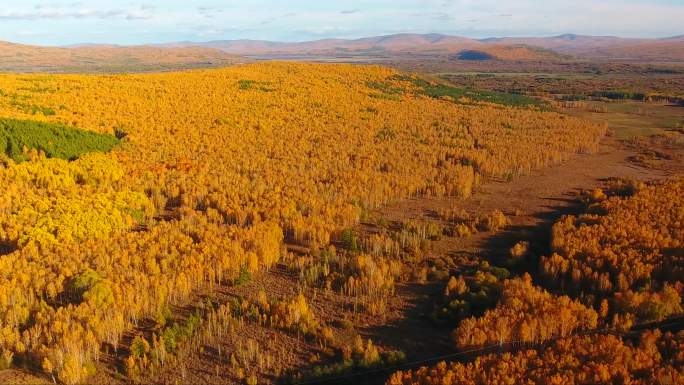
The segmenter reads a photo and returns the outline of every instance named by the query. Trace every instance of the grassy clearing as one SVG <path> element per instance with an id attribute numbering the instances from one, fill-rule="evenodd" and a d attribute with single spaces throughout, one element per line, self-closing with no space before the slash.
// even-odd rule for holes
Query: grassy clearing
<path id="1" fill-rule="evenodd" d="M 543 108 L 547 105 L 540 100 L 530 97 L 517 94 L 473 89 L 461 87 L 456 87 L 442 83 L 426 81 L 424 79 L 402 76 L 392 80 L 407 81 L 418 87 L 419 93 L 436 99 L 445 98 L 450 98 L 453 102 L 462 104 L 483 103 L 490 103 L 515 107 L 536 107 Z M 376 83 L 367 84 L 369 88 L 379 91 L 384 98 L 397 98 L 406 91 L 385 83 Z"/>
<path id="2" fill-rule="evenodd" d="M 517 107 L 528 107 L 533 106 L 540 107 L 544 105 L 542 101 L 529 97 L 521 95 L 491 91 L 474 90 L 454 87 L 442 84 L 431 84 L 428 83 L 420 85 L 424 90 L 425 95 L 435 98 L 449 97 L 457 101 L 464 98 L 479 102 L 484 102 Z"/>
<path id="3" fill-rule="evenodd" d="M 593 102 L 587 102 L 589 106 L 595 106 L 598 108 L 605 108 L 605 112 L 601 113 L 586 111 L 578 111 L 574 112 L 575 115 L 592 120 L 606 122 L 615 135 L 619 139 L 629 139 L 637 137 L 646 137 L 665 133 L 669 131 L 677 131 L 684 120 L 684 110 L 680 107 L 657 104 L 630 101 L 626 102 L 613 102 L 609 103 L 592 101 Z"/>
<path id="4" fill-rule="evenodd" d="M 261 82 L 253 80 L 246 79 L 242 79 L 238 81 L 238 85 L 239 89 L 244 91 L 249 90 L 256 90 L 264 92 L 272 92 L 276 90 L 269 86 L 269 82 Z"/>
<path id="5" fill-rule="evenodd" d="M 72 160 L 87 152 L 106 152 L 111 150 L 119 141 L 115 136 L 86 131 L 57 124 L 26 120 L 18 120 L 1 118 L 0 123 L 0 150 L 15 161 L 20 162 L 28 159 L 24 149 L 33 149 L 43 151 L 48 157 Z"/>
<path id="6" fill-rule="evenodd" d="M 478 102 L 484 102 L 516 107 L 543 106 L 543 102 L 534 98 L 522 95 L 492 91 L 476 90 L 465 88 L 454 87 L 446 84 L 432 84 L 421 79 L 417 79 L 413 81 L 418 87 L 422 88 L 425 95 L 435 98 L 440 98 L 449 97 L 456 101 L 466 98 Z"/>

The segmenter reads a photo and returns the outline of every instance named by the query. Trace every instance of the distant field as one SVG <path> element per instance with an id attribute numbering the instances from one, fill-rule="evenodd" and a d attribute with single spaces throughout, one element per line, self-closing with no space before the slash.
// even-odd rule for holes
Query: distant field
<path id="1" fill-rule="evenodd" d="M 455 84 L 478 89 L 483 89 L 532 95 L 545 95 L 559 99 L 572 100 L 585 100 L 593 97 L 620 100 L 639 100 L 644 101 L 650 98 L 654 101 L 665 100 L 670 100 L 675 103 L 680 99 L 684 100 L 684 77 L 680 74 L 634 74 L 620 73 L 612 74 L 560 73 L 501 73 L 461 72 L 459 73 L 440 73 L 440 76 Z"/>
<path id="2" fill-rule="evenodd" d="M 440 81 L 429 81 L 419 78 L 401 76 L 391 80 L 400 80 L 416 87 L 420 94 L 437 99 L 447 99 L 459 104 L 488 103 L 516 107 L 545 107 L 545 105 L 541 100 L 517 94 L 502 92 L 490 91 L 459 87 L 455 87 Z M 382 92 L 383 97 L 392 98 L 399 100 L 400 95 L 410 93 L 410 89 L 399 87 L 394 87 L 388 82 L 370 82 L 368 86 Z"/>
<path id="3" fill-rule="evenodd" d="M 634 102 L 617 102 L 611 103 L 591 102 L 584 108 L 575 110 L 571 109 L 569 113 L 599 121 L 605 121 L 619 139 L 628 139 L 636 137 L 647 137 L 653 135 L 665 135 L 675 137 L 680 143 L 684 143 L 684 108 L 672 106 Z"/>

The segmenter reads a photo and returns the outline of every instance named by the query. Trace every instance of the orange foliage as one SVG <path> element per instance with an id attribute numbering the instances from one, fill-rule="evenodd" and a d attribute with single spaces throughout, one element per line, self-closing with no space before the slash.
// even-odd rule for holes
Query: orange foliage
<path id="1" fill-rule="evenodd" d="M 2 161 L 0 176 L 6 194 L 0 197 L 0 245 L 11 252 L 0 257 L 0 349 L 43 365 L 66 383 L 82 382 L 105 341 L 116 347 L 123 333 L 143 317 L 153 317 L 164 304 L 181 301 L 203 286 L 233 280 L 242 271 L 256 272 L 279 261 L 284 239 L 316 249 L 326 247 L 335 232 L 358 222 L 361 211 L 416 194 L 468 196 L 479 176 L 523 173 L 563 160 L 572 153 L 594 151 L 606 128 L 553 112 L 485 105 L 464 106 L 415 94 L 409 81 L 399 80 L 397 71 L 379 67 L 269 63 L 215 70 L 133 75 L 0 75 L 0 114 L 8 117 L 49 121 L 124 136 L 123 144 L 110 153 L 69 163 L 38 157 L 21 165 Z M 345 290 L 367 297 L 375 295 L 377 287 L 392 291 L 391 264 L 377 264 L 358 259 Z M 370 82 L 386 82 L 405 91 L 395 98 L 379 97 Z M 99 278 L 83 289 L 89 294 L 74 291 L 74 282 L 92 270 Z"/>
<path id="2" fill-rule="evenodd" d="M 660 320 L 670 315 L 682 312 L 681 296 L 684 285 L 684 196 L 684 180 L 677 179 L 638 187 L 633 196 L 624 198 L 616 196 L 606 199 L 603 193 L 597 192 L 591 194 L 598 202 L 590 208 L 593 213 L 566 217 L 554 225 L 552 246 L 555 254 L 541 259 L 541 272 L 552 282 L 576 290 L 583 290 L 605 296 L 614 295 L 613 300 L 616 311 L 630 313 L 644 320 Z"/>
<path id="3" fill-rule="evenodd" d="M 477 346 L 498 343 L 502 344 L 509 341 L 540 342 L 556 337 L 564 337 L 577 330 L 594 329 L 597 324 L 598 316 L 596 312 L 573 300 L 566 296 L 558 297 L 532 285 L 530 276 L 526 274 L 522 279 L 518 278 L 504 281 L 500 301 L 494 309 L 485 312 L 481 318 L 467 318 L 462 321 L 454 333 L 454 339 L 459 347 Z"/>
<path id="4" fill-rule="evenodd" d="M 479 357 L 472 363 L 441 363 L 431 368 L 424 367 L 414 371 L 395 373 L 386 385 L 468 385 L 491 384 L 547 384 L 562 385 L 623 384 L 641 385 L 654 384 L 680 384 L 684 382 L 684 333 L 663 335 L 658 331 L 644 333 L 638 346 L 632 346 L 616 337 L 608 335 L 571 337 L 553 342 L 549 347 L 536 350 L 523 350 L 516 353 L 492 354 Z"/>

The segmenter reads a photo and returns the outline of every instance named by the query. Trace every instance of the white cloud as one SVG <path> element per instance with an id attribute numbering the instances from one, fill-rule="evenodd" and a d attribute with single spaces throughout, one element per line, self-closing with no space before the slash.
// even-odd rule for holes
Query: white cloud
<path id="1" fill-rule="evenodd" d="M 74 3 L 65 5 L 46 5 L 42 4 L 29 8 L 4 9 L 0 11 L 0 20 L 28 20 L 51 19 L 84 19 L 88 18 L 105 19 L 114 19 L 143 20 L 152 18 L 154 14 L 154 8 L 149 6 L 143 6 L 124 8 L 112 8 L 102 9 L 85 7 L 80 3 Z"/>
<path id="2" fill-rule="evenodd" d="M 46 0 L 2 0 L 0 11 L 0 39 L 41 44 L 63 44 L 76 43 L 88 38 L 93 28 L 110 33 L 95 37 L 98 41 L 127 44 L 186 40 L 211 36 L 218 39 L 237 39 L 246 38 L 289 41 L 333 37 L 351 38 L 402 32 L 428 33 L 432 32 L 475 37 L 537 35 L 552 35 L 564 33 L 617 35 L 622 36 L 663 36 L 684 34 L 684 0 L 607 0 L 364 0 L 327 1 L 313 0 L 199 0 L 92 0 L 76 2 L 64 0 L 59 4 Z M 40 37 L 30 38 L 17 32 L 32 29 L 47 32 Z M 141 1 L 154 7 L 140 5 L 134 1 Z"/>

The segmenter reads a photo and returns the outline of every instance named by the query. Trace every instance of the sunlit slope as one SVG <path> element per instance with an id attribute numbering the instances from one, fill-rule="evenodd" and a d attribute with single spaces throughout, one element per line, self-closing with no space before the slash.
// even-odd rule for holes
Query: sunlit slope
<path id="1" fill-rule="evenodd" d="M 338 229 L 356 222 L 366 210 L 413 194 L 469 196 L 480 176 L 509 177 L 566 159 L 572 153 L 594 151 L 606 128 L 536 108 L 516 108 L 422 95 L 413 79 L 381 67 L 271 63 L 225 69 L 159 74 L 99 76 L 0 75 L 0 114 L 5 118 L 40 120 L 118 136 L 122 141 L 108 153 L 83 155 L 74 160 L 51 159 L 28 149 L 20 165 L 5 157 L 0 170 L 4 191 L 0 199 L 0 250 L 7 250 L 0 258 L 0 353 L 29 359 L 69 384 L 88 377 L 104 341 L 116 346 L 133 321 L 159 313 L 165 303 L 181 301 L 205 284 L 234 279 L 242 271 L 254 272 L 279 260 L 285 240 L 315 249 L 328 243 Z"/>
<path id="2" fill-rule="evenodd" d="M 191 68 L 201 68 L 232 65 L 236 63 L 244 63 L 244 59 L 215 49 L 196 47 L 169 47 L 92 45 L 67 48 L 24 45 L 0 41 L 0 71 L 39 72 L 115 72 L 148 71 Z"/>

